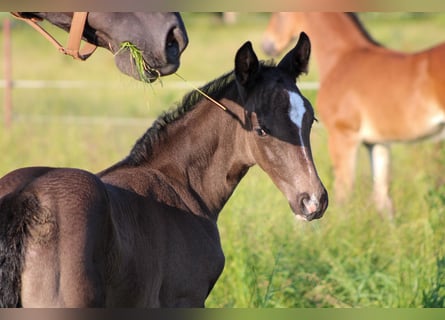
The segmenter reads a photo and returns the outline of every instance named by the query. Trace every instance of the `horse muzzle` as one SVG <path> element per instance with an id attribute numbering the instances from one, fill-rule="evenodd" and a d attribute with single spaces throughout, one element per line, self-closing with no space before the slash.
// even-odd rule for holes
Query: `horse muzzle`
<path id="1" fill-rule="evenodd" d="M 138 80 L 146 82 L 155 82 L 159 77 L 169 75 L 177 71 L 180 65 L 181 54 L 186 48 L 188 44 L 188 36 L 181 17 L 177 14 L 170 20 L 165 23 L 164 28 L 167 30 L 165 34 L 159 33 L 154 38 L 150 38 L 150 41 L 145 39 L 136 39 L 124 40 L 127 38 L 121 38 L 118 42 L 110 43 L 110 50 L 115 53 L 115 62 L 119 69 L 124 73 Z M 121 45 L 127 42 L 131 44 L 131 49 Z"/>
<path id="2" fill-rule="evenodd" d="M 322 218 L 328 206 L 328 195 L 327 191 L 323 187 L 323 191 L 318 195 L 304 193 L 297 195 L 295 203 L 290 203 L 291 207 L 295 214 L 297 218 L 302 220 L 309 221 Z"/>
<path id="3" fill-rule="evenodd" d="M 150 63 L 146 61 L 150 68 L 146 70 L 145 77 L 151 82 L 157 80 L 160 76 L 164 76 L 172 74 L 177 71 L 180 65 L 180 58 L 182 53 L 185 49 L 188 44 L 188 39 L 187 34 L 184 28 L 179 25 L 174 25 L 170 30 L 167 35 L 164 46 L 164 57 L 158 61 L 159 65 L 150 65 Z M 140 75 L 132 75 L 137 78 Z"/>
<path id="4" fill-rule="evenodd" d="M 275 43 L 270 39 L 268 38 L 264 38 L 261 44 L 262 48 L 262 49 L 266 55 L 274 57 L 277 57 L 280 53 L 280 52 L 276 47 Z"/>

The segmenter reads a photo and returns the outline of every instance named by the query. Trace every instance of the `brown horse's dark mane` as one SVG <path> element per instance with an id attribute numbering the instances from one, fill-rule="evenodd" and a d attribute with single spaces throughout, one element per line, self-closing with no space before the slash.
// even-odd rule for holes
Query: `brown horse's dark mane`
<path id="1" fill-rule="evenodd" d="M 160 130 L 170 123 L 175 121 L 180 118 L 190 110 L 191 110 L 205 97 L 197 90 L 193 90 L 184 96 L 181 103 L 177 104 L 175 108 L 163 113 L 154 123 L 152 127 L 156 127 L 159 131 Z M 233 81 L 235 79 L 233 70 L 213 80 L 198 89 L 215 99 L 219 98 L 221 93 L 225 91 L 226 89 Z"/>
<path id="2" fill-rule="evenodd" d="M 180 118 L 186 113 L 194 108 L 204 97 L 198 90 L 193 90 L 184 96 L 181 103 L 171 110 L 163 113 L 154 123 L 150 129 L 154 129 L 158 131 L 162 130 L 168 124 L 175 121 Z M 221 95 L 235 79 L 234 71 L 230 71 L 200 87 L 199 89 L 211 97 L 215 99 L 221 98 Z M 266 68 L 275 66 L 275 62 L 271 60 L 269 61 L 260 61 L 261 67 Z"/>
<path id="3" fill-rule="evenodd" d="M 198 90 L 193 90 L 184 96 L 181 103 L 180 103 L 174 108 L 161 114 L 153 124 L 136 143 L 130 153 L 124 161 L 127 164 L 137 166 L 152 156 L 152 147 L 159 139 L 165 127 L 183 117 L 186 113 L 194 108 L 204 97 Z M 234 72 L 230 71 L 200 87 L 199 89 L 216 100 L 220 98 L 222 93 L 234 82 L 235 78 Z M 273 67 L 276 63 L 271 60 L 269 61 L 260 61 L 261 67 L 266 68 Z"/>
<path id="4" fill-rule="evenodd" d="M 380 46 L 382 45 L 374 39 L 369 33 L 363 25 L 363 24 L 358 17 L 356 13 L 350 12 L 346 12 L 345 14 L 351 19 L 354 24 L 359 30 L 362 35 L 369 41 L 375 45 Z"/>

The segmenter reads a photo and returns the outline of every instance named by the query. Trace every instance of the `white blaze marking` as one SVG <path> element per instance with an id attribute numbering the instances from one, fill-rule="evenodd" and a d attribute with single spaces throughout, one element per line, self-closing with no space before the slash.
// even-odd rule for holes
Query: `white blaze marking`
<path id="1" fill-rule="evenodd" d="M 288 91 L 290 103 L 290 118 L 300 129 L 302 126 L 303 117 L 306 111 L 302 97 L 298 94 L 297 93 Z"/>

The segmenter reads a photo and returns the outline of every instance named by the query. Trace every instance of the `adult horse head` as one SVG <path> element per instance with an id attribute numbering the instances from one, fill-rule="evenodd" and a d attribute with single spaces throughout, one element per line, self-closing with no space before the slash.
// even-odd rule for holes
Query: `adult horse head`
<path id="1" fill-rule="evenodd" d="M 302 30 L 300 25 L 299 16 L 297 12 L 275 12 L 271 14 L 269 22 L 265 31 L 263 35 L 262 44 L 262 48 L 265 53 L 270 56 L 277 56 L 281 54 L 295 37 L 297 37 L 300 31 Z"/>
<path id="2" fill-rule="evenodd" d="M 110 50 L 115 56 L 116 65 L 122 72 L 139 80 L 153 81 L 162 76 L 174 73 L 180 65 L 180 56 L 188 43 L 188 37 L 181 16 L 177 13 L 139 12 L 89 12 L 83 33 L 83 38 L 90 43 Z M 19 17 L 30 19 L 44 19 L 66 31 L 70 30 L 73 17 L 73 13 L 42 12 L 38 13 L 32 12 L 18 13 Z M 129 50 L 122 47 L 122 43 L 130 43 L 141 52 L 146 67 L 145 74 L 141 75 L 137 67 L 139 61 L 135 61 Z"/>
<path id="3" fill-rule="evenodd" d="M 395 209 L 390 195 L 391 145 L 400 142 L 410 142 L 430 138 L 443 140 L 445 124 L 445 82 L 444 69 L 445 43 L 440 43 L 432 47 L 413 53 L 397 51 L 379 44 L 366 29 L 356 14 L 337 12 L 283 12 L 273 14 L 264 38 L 264 47 L 268 48 L 270 53 L 280 52 L 297 30 L 305 30 L 311 37 L 319 73 L 320 86 L 317 96 L 317 109 L 328 134 L 328 147 L 335 179 L 334 184 L 335 197 L 338 202 L 346 202 L 354 189 L 358 149 L 362 143 L 369 152 L 373 184 L 373 196 L 376 207 L 380 213 L 387 213 L 390 218 L 394 218 Z M 376 78 L 376 70 L 385 70 L 384 76 Z"/>

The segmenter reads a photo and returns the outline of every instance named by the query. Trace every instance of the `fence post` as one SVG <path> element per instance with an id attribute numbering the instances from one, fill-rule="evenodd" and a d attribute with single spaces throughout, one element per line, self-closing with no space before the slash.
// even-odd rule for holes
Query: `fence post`
<path id="1" fill-rule="evenodd" d="M 3 22 L 3 27 L 4 49 L 4 77 L 5 81 L 4 92 L 4 123 L 6 128 L 9 128 L 11 126 L 12 118 L 12 66 L 11 41 L 11 24 L 9 19 L 5 18 Z"/>

